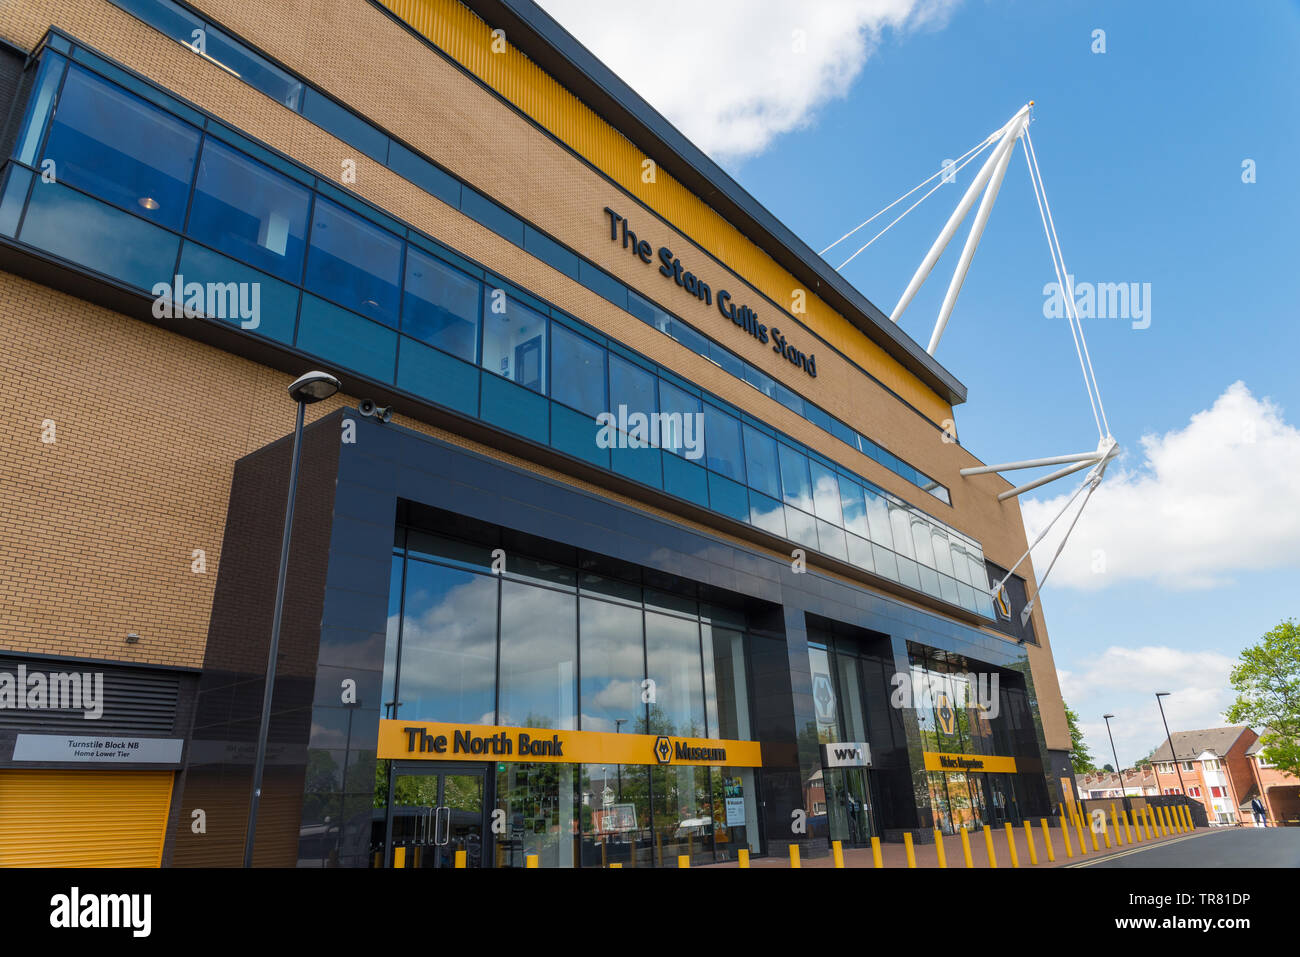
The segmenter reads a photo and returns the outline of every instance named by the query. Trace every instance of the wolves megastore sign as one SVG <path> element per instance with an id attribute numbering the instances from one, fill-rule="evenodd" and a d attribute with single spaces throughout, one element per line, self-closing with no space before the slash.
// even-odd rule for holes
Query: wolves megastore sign
<path id="1" fill-rule="evenodd" d="M 761 767 L 761 747 L 758 742 L 648 735 L 391 720 L 381 720 L 377 758 L 383 759 L 509 762 L 513 761 L 621 765 L 648 765 L 655 764 L 744 767 Z"/>

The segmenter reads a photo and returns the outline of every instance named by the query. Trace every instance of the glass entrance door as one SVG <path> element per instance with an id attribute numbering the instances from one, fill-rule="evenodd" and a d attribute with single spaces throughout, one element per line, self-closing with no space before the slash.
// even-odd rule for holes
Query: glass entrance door
<path id="1" fill-rule="evenodd" d="M 862 846 L 868 843 L 873 833 L 872 811 L 867 771 L 863 768 L 833 768 L 824 770 L 823 775 L 829 836 L 830 840 L 838 840 L 848 846 Z"/>
<path id="2" fill-rule="evenodd" d="M 481 768 L 410 769 L 399 767 L 394 777 L 391 828 L 392 837 L 387 857 L 392 865 L 413 868 L 454 867 L 456 851 L 466 851 L 466 867 L 480 867 L 483 863 L 483 841 L 485 833 L 485 771 Z"/>

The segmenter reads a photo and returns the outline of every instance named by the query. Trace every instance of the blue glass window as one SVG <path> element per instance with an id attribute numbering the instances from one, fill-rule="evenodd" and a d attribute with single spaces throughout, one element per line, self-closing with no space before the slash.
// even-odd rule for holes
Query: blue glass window
<path id="1" fill-rule="evenodd" d="M 779 456 L 784 502 L 808 512 L 813 510 L 812 488 L 807 457 L 791 449 L 783 444 L 779 444 Z"/>
<path id="2" fill-rule="evenodd" d="M 78 68 L 70 67 L 55 113 L 44 156 L 54 161 L 57 181 L 84 190 L 169 228 L 181 229 L 200 139 L 197 130 L 167 115 L 117 87 Z"/>
<path id="3" fill-rule="evenodd" d="M 628 291 L 628 311 L 637 318 L 667 334 L 669 330 L 671 320 L 668 314 L 634 292 Z"/>
<path id="4" fill-rule="evenodd" d="M 810 466 L 813 485 L 814 510 L 817 517 L 838 526 L 843 524 L 840 503 L 840 494 L 837 474 L 816 461 L 811 461 Z"/>
<path id="5" fill-rule="evenodd" d="M 524 226 L 522 221 L 502 207 L 471 188 L 462 188 L 461 209 L 463 213 L 520 247 L 524 246 Z"/>
<path id="6" fill-rule="evenodd" d="M 318 197 L 315 202 L 304 286 L 356 312 L 392 327 L 397 325 L 402 244 L 396 237 L 333 203 Z"/>
<path id="7" fill-rule="evenodd" d="M 44 135 L 50 111 L 54 105 L 56 94 L 66 61 L 56 54 L 48 53 L 42 58 L 37 78 L 29 98 L 26 115 L 19 137 L 15 155 L 20 161 L 29 165 L 35 165 L 36 152 Z"/>
<path id="8" fill-rule="evenodd" d="M 8 168 L 8 175 L 3 197 L 0 201 L 0 235 L 14 237 L 33 176 L 30 170 L 11 164 Z"/>
<path id="9" fill-rule="evenodd" d="M 626 406 L 630 415 L 635 412 L 650 413 L 657 411 L 656 390 L 656 377 L 646 370 L 615 355 L 609 355 L 609 393 L 611 410 L 617 414 L 619 406 Z"/>
<path id="10" fill-rule="evenodd" d="M 741 482 L 745 481 L 744 453 L 741 434 L 741 424 L 737 419 L 705 403 L 704 412 L 706 463 L 708 468 L 720 474 Z"/>
<path id="11" fill-rule="evenodd" d="M 546 263 L 571 279 L 578 280 L 580 273 L 580 262 L 577 255 L 552 239 L 529 226 L 525 225 L 524 244 L 525 251 Z M 623 305 L 626 305 L 626 290 L 623 291 Z"/>
<path id="12" fill-rule="evenodd" d="M 670 321 L 669 333 L 673 338 L 690 350 L 698 354 L 707 356 L 710 342 L 701 334 L 680 320 L 672 317 Z"/>
<path id="13" fill-rule="evenodd" d="M 115 4 L 166 35 L 188 46 L 193 40 L 193 31 L 202 27 L 203 21 L 168 0 L 112 0 Z"/>
<path id="14" fill-rule="evenodd" d="M 892 549 L 893 545 L 893 538 L 888 503 L 884 498 L 870 489 L 864 489 L 870 537 L 873 543 Z"/>
<path id="15" fill-rule="evenodd" d="M 205 28 L 204 51 L 208 57 L 234 71 L 240 79 L 292 110 L 297 110 L 303 90 L 303 84 L 288 73 L 243 46 L 208 24 Z"/>
<path id="16" fill-rule="evenodd" d="M 19 236 L 20 240 L 88 268 L 108 275 L 135 287 L 151 290 L 159 282 L 172 285 L 179 239 L 173 234 L 61 185 L 36 181 Z"/>
<path id="17" fill-rule="evenodd" d="M 552 328 L 551 359 L 551 395 L 553 399 L 593 416 L 607 410 L 605 390 L 605 351 L 602 347 L 556 323 Z"/>
<path id="18" fill-rule="evenodd" d="M 867 538 L 870 534 L 862 487 L 843 476 L 838 476 L 844 528 L 851 532 Z"/>
<path id="19" fill-rule="evenodd" d="M 744 380 L 769 397 L 774 397 L 776 389 L 775 381 L 765 373 L 746 363 L 744 371 Z"/>
<path id="20" fill-rule="evenodd" d="M 803 398 L 779 383 L 776 382 L 774 398 L 783 405 L 800 416 L 804 416 L 805 407 Z"/>
<path id="21" fill-rule="evenodd" d="M 343 107 L 316 90 L 309 87 L 304 90 L 301 113 L 305 118 L 380 163 L 385 163 L 387 158 L 388 137 L 347 108 Z"/>
<path id="22" fill-rule="evenodd" d="M 777 443 L 773 438 L 746 424 L 743 429 L 745 451 L 746 473 L 749 486 L 772 498 L 781 497 L 780 476 L 777 453 Z"/>
<path id="23" fill-rule="evenodd" d="M 816 528 L 817 520 L 811 515 L 787 505 L 785 509 L 785 514 L 787 530 L 787 537 L 800 544 L 818 550 L 819 544 Z"/>
<path id="24" fill-rule="evenodd" d="M 590 290 L 622 308 L 627 309 L 627 288 L 620 282 L 602 270 L 585 261 L 578 261 L 579 281 Z"/>
<path id="25" fill-rule="evenodd" d="M 460 207 L 461 185 L 454 177 L 395 141 L 390 141 L 388 161 L 388 165 L 392 170 L 437 198 L 455 208 Z"/>
<path id="26" fill-rule="evenodd" d="M 209 137 L 204 144 L 187 232 L 196 239 L 248 263 L 296 284 L 300 281 L 305 248 L 310 194 L 309 190 Z"/>
<path id="27" fill-rule="evenodd" d="M 847 550 L 845 532 L 840 528 L 822 520 L 817 520 L 817 531 L 820 551 L 842 561 L 847 561 Z"/>
<path id="28" fill-rule="evenodd" d="M 547 317 L 496 290 L 485 287 L 483 351 L 482 364 L 485 369 L 536 392 L 545 393 Z"/>
<path id="29" fill-rule="evenodd" d="M 749 494 L 750 512 L 750 523 L 756 527 L 782 537 L 787 537 L 784 510 L 784 506 L 777 500 L 769 498 L 751 490 Z"/>
<path id="30" fill-rule="evenodd" d="M 718 344 L 710 342 L 708 348 L 708 357 L 728 373 L 737 378 L 744 378 L 745 364 L 736 356 Z"/>
<path id="31" fill-rule="evenodd" d="M 687 446 L 686 439 L 698 442 L 700 436 L 697 424 L 702 410 L 702 404 L 699 398 L 689 394 L 660 378 L 659 387 L 660 411 L 676 416 L 671 422 L 671 429 L 667 423 L 661 425 L 660 441 L 663 448 L 677 455 L 697 459 L 696 450 Z"/>
<path id="32" fill-rule="evenodd" d="M 227 306 L 226 315 L 217 317 L 240 325 L 248 331 L 289 344 L 293 343 L 299 294 L 298 289 L 195 243 L 186 241 L 178 270 L 186 284 L 193 282 L 227 285 L 233 283 L 245 284 L 238 294 L 250 298 L 256 289 L 256 315 L 246 318 L 240 310 L 231 311 Z M 241 307 L 249 300 L 241 299 Z"/>
<path id="33" fill-rule="evenodd" d="M 478 415 L 480 369 L 403 336 L 400 343 L 396 386 L 414 394 L 470 415 Z"/>
<path id="34" fill-rule="evenodd" d="M 405 280 L 401 325 L 402 332 L 468 362 L 477 362 L 478 333 L 482 283 L 424 253 L 408 246 L 406 257 Z"/>
<path id="35" fill-rule="evenodd" d="M 392 382 L 395 374 L 397 334 L 392 330 L 309 295 L 304 295 L 296 343 L 298 348 L 382 382 Z"/>

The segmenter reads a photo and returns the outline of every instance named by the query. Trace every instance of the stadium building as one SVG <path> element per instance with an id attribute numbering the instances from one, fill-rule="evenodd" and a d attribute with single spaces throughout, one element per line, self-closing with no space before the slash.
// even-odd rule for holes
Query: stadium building
<path id="1" fill-rule="evenodd" d="M 0 488 L 0 864 L 238 865 L 242 860 L 274 610 L 296 408 L 285 387 L 309 369 L 333 373 L 342 391 L 307 408 L 255 847 L 259 865 L 448 867 L 462 850 L 469 866 L 653 866 L 828 848 L 1050 815 L 1072 787 L 1069 736 L 1040 603 L 1020 622 L 1036 586 L 1026 562 L 993 602 L 989 592 L 1027 547 L 1018 505 L 999 475 L 960 476 L 980 460 L 960 443 L 954 420 L 966 388 L 534 4 L 525 0 L 338 0 L 252 4 L 235 0 L 34 0 L 5 6 L 0 25 L 0 319 L 4 333 L 4 453 Z"/>

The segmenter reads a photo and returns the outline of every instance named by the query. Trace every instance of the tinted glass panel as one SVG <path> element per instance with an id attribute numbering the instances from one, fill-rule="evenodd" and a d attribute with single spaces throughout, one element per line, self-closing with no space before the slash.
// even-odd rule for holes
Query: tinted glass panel
<path id="1" fill-rule="evenodd" d="M 477 280 L 409 246 L 406 255 L 405 280 L 401 325 L 403 332 L 459 358 L 472 362 L 477 362 L 479 314 L 482 284 Z"/>
<path id="2" fill-rule="evenodd" d="M 593 416 L 607 410 L 605 390 L 605 350 L 599 345 L 557 324 L 552 327 L 551 359 L 552 365 L 551 396 L 556 400 Z"/>
<path id="3" fill-rule="evenodd" d="M 307 287 L 358 313 L 392 327 L 397 325 L 402 244 L 395 236 L 330 202 L 318 197 L 315 204 L 305 283 Z"/>
<path id="4" fill-rule="evenodd" d="M 493 297 L 493 289 L 485 288 L 484 317 L 483 368 L 536 392 L 545 392 L 547 317 L 507 296 Z"/>
<path id="5" fill-rule="evenodd" d="M 400 716 L 404 718 L 494 724 L 494 695 L 496 670 L 497 578 L 418 561 L 408 561 L 401 637 Z"/>
<path id="6" fill-rule="evenodd" d="M 138 288 L 150 289 L 158 282 L 172 283 L 179 238 L 157 227 L 60 185 L 36 183 L 18 239 L 93 270 L 101 272 Z"/>
<path id="7" fill-rule="evenodd" d="M 289 108 L 297 110 L 303 88 L 302 84 L 287 73 L 249 50 L 209 25 L 206 29 L 205 52 L 212 59 L 232 70 L 244 81 Z"/>
<path id="8" fill-rule="evenodd" d="M 644 669 L 641 608 L 585 599 L 580 600 L 582 730 L 644 734 L 646 708 L 641 700 Z"/>
<path id="9" fill-rule="evenodd" d="M 47 123 L 66 61 L 61 57 L 54 54 L 45 54 L 42 60 L 36 82 L 28 101 L 27 111 L 14 155 L 25 164 L 34 165 L 36 151 L 45 132 Z"/>
<path id="10" fill-rule="evenodd" d="M 392 382 L 395 374 L 397 334 L 392 330 L 309 295 L 303 295 L 296 345 L 303 350 L 383 382 Z"/>
<path id="11" fill-rule="evenodd" d="M 165 114 L 115 86 L 76 67 L 70 67 L 58 101 L 44 155 L 55 162 L 57 181 L 85 190 L 137 214 L 174 229 L 181 229 L 199 143 L 198 130 Z"/>
<path id="12" fill-rule="evenodd" d="M 738 420 L 706 403 L 704 407 L 705 445 L 708 469 L 741 482 L 745 481 L 744 456 L 741 435 L 741 426 Z"/>
<path id="13" fill-rule="evenodd" d="M 813 509 L 812 488 L 807 457 L 780 443 L 779 455 L 784 502 L 810 513 Z"/>
<path id="14" fill-rule="evenodd" d="M 775 439 L 747 425 L 743 429 L 747 481 L 751 487 L 776 499 L 781 496 L 779 467 L 777 455 L 777 444 Z"/>
<path id="15" fill-rule="evenodd" d="M 233 295 L 212 296 L 220 311 L 207 310 L 208 314 L 236 323 L 246 330 L 287 343 L 293 342 L 296 323 L 299 292 L 297 288 L 275 280 L 264 274 L 206 248 L 187 241 L 184 245 L 179 270 L 186 283 L 195 282 L 204 284 L 206 289 L 223 289 L 232 291 Z"/>
<path id="16" fill-rule="evenodd" d="M 647 413 L 657 411 L 656 392 L 656 377 L 648 371 L 615 355 L 609 355 L 609 397 L 612 410 L 617 413 L 619 405 L 626 406 L 629 413 L 638 412 Z"/>
<path id="17" fill-rule="evenodd" d="M 305 118 L 381 163 L 386 163 L 388 138 L 376 128 L 353 113 L 309 86 L 303 92 L 302 113 Z"/>
<path id="18" fill-rule="evenodd" d="M 862 487 L 842 476 L 838 476 L 838 480 L 844 523 L 844 527 L 849 531 L 868 538 L 870 534 Z"/>
<path id="19" fill-rule="evenodd" d="M 212 139 L 204 144 L 187 232 L 209 245 L 295 284 L 300 281 L 306 238 L 310 192 L 300 185 Z"/>
<path id="20" fill-rule="evenodd" d="M 649 733 L 703 736 L 706 727 L 702 681 L 699 627 L 698 621 L 646 612 L 647 677 L 654 682 L 654 700 L 650 705 Z"/>
<path id="21" fill-rule="evenodd" d="M 691 445 L 699 442 L 699 431 L 696 426 L 702 407 L 700 399 L 661 379 L 659 385 L 659 398 L 661 411 L 676 415 L 673 419 L 665 421 L 661 426 L 660 446 L 678 455 L 698 459 L 698 445 L 694 448 L 688 447 L 687 438 L 691 439 Z"/>
<path id="22" fill-rule="evenodd" d="M 747 740 L 751 738 L 743 635 L 739 631 L 703 624 L 702 631 L 709 709 L 709 736 L 735 740 Z"/>
<path id="23" fill-rule="evenodd" d="M 577 645 L 576 596 L 507 580 L 502 583 L 499 723 L 508 726 L 572 729 L 576 728 L 576 659 Z"/>
<path id="24" fill-rule="evenodd" d="M 819 463 L 812 460 L 810 464 L 813 485 L 814 511 L 819 518 L 837 525 L 842 524 L 839 483 L 837 474 Z"/>
<path id="25" fill-rule="evenodd" d="M 752 490 L 749 495 L 750 509 L 750 523 L 757 527 L 782 537 L 787 537 L 784 512 L 784 506 L 777 500 L 768 498 Z"/>

